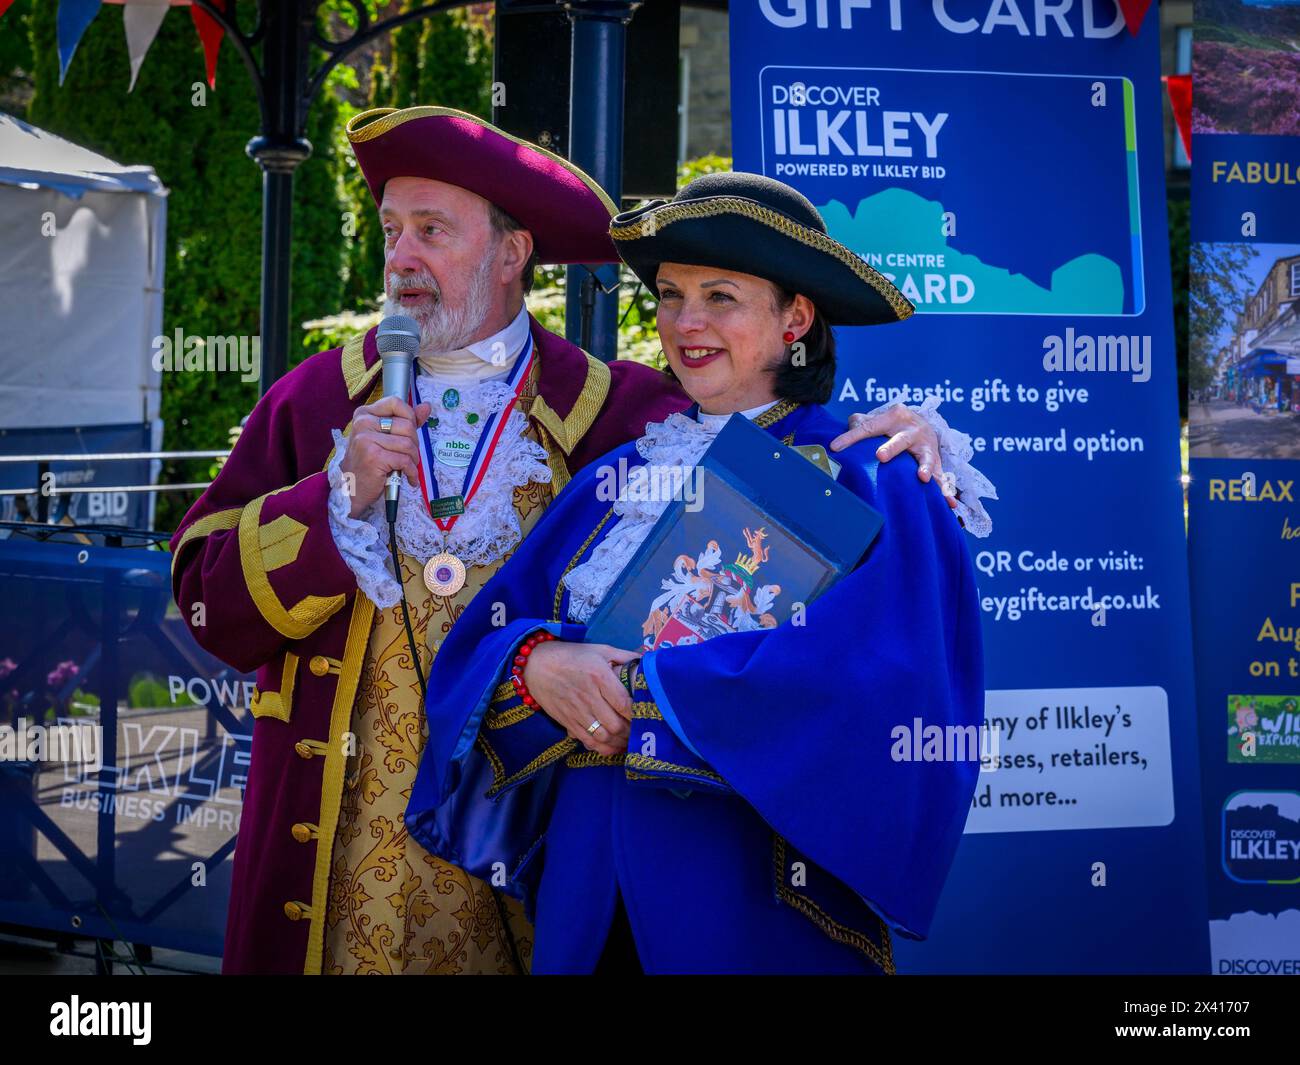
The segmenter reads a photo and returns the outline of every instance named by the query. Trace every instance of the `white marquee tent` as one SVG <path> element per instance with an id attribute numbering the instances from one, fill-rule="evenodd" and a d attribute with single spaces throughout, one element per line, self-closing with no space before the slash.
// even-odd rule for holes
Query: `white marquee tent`
<path id="1" fill-rule="evenodd" d="M 150 167 L 122 165 L 0 112 L 0 430 L 150 423 L 154 428 L 155 447 L 159 432 L 160 373 L 152 368 L 153 339 L 161 334 L 167 192 Z"/>

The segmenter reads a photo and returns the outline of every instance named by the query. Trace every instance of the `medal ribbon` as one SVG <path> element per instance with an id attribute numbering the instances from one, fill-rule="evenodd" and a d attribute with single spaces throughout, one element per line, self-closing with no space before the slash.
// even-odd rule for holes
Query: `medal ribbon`
<path id="1" fill-rule="evenodd" d="M 533 338 L 530 331 L 525 345 L 505 383 L 513 388 L 514 394 L 502 410 L 491 415 L 484 424 L 465 474 L 461 494 L 466 509 L 481 484 L 509 417 L 527 381 L 535 355 Z M 433 442 L 427 422 L 420 429 L 421 455 L 421 487 L 427 509 L 431 507 L 431 501 L 441 498 L 435 470 L 435 459 Z M 433 518 L 441 532 L 449 533 L 460 515 L 445 518 Z M 414 378 L 419 372 L 417 361 L 412 381 L 411 408 L 419 404 Z"/>

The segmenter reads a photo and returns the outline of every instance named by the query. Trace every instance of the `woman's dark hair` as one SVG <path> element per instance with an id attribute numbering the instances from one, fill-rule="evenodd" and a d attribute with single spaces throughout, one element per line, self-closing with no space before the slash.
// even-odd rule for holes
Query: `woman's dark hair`
<path id="1" fill-rule="evenodd" d="M 836 372 L 835 338 L 831 328 L 815 306 L 813 321 L 805 335 L 788 348 L 784 360 L 776 369 L 775 393 L 781 399 L 788 399 L 801 403 L 823 405 L 833 398 Z M 774 284 L 776 308 L 782 311 L 788 309 L 794 301 L 796 294 Z"/>

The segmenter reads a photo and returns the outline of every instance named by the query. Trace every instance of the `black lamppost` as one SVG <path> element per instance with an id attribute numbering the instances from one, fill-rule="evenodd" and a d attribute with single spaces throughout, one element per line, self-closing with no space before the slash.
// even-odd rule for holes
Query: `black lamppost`
<path id="1" fill-rule="evenodd" d="M 564 5 L 572 24 L 570 83 L 569 158 L 601 185 L 616 205 L 621 202 L 622 188 L 624 93 L 627 25 L 643 0 L 566 0 Z M 608 362 L 617 356 L 618 266 L 614 265 L 591 272 L 583 267 L 570 267 L 567 273 L 566 298 L 566 333 L 586 350 Z"/>
<path id="2" fill-rule="evenodd" d="M 318 29 L 320 0 L 259 0 L 257 25 L 247 34 L 238 26 L 234 11 L 222 12 L 209 0 L 191 0 L 219 24 L 248 69 L 258 97 L 262 131 L 248 142 L 247 152 L 262 168 L 264 177 L 261 311 L 262 391 L 286 372 L 290 341 L 290 303 L 293 185 L 296 168 L 311 155 L 312 146 L 305 136 L 307 111 L 333 68 L 367 43 L 403 24 L 472 4 L 473 0 L 443 0 L 373 22 L 363 0 L 347 0 L 357 16 L 354 32 L 338 41 L 328 39 Z M 513 12 L 555 11 L 561 4 L 572 21 L 570 160 L 598 181 L 617 205 L 621 196 L 626 26 L 643 0 L 496 0 Z M 580 266 L 569 269 L 566 333 L 600 358 L 612 360 L 617 352 L 618 267 L 604 267 L 595 276 Z M 311 48 L 323 50 L 327 57 L 312 70 Z M 253 49 L 261 45 L 261 65 Z"/>

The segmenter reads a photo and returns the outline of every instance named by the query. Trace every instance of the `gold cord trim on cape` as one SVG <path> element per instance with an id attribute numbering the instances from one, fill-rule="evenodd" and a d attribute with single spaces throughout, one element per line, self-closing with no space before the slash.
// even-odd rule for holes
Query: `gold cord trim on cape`
<path id="1" fill-rule="evenodd" d="M 800 404 L 796 401 L 788 399 L 783 399 L 775 405 L 753 419 L 753 424 L 759 428 L 764 429 L 769 428 L 799 408 Z"/>
<path id="2" fill-rule="evenodd" d="M 485 796 L 490 799 L 512 785 L 524 780 L 573 751 L 578 745 L 576 740 L 566 737 L 545 750 L 522 768 L 512 775 L 499 783 L 494 783 Z"/>
<path id="3" fill-rule="evenodd" d="M 497 730 L 512 726 L 525 720 L 534 715 L 535 710 L 525 705 L 521 705 L 505 711 L 498 712 L 488 711 L 483 717 L 483 727 L 490 730 Z"/>
<path id="4" fill-rule="evenodd" d="M 672 772 L 711 781 L 729 788 L 730 786 L 722 776 L 714 772 L 694 767 L 683 766 L 660 759 L 646 756 L 636 753 L 629 753 L 624 764 L 629 771 L 640 770 L 648 773 L 659 772 Z"/>
<path id="5" fill-rule="evenodd" d="M 654 701 L 639 701 L 632 704 L 632 719 L 660 720 L 664 720 L 662 713 L 658 710 L 657 705 Z"/>
<path id="6" fill-rule="evenodd" d="M 626 223 L 611 224 L 610 235 L 615 242 L 627 242 L 654 236 L 669 225 L 681 220 L 713 217 L 726 214 L 737 215 L 750 219 L 832 257 L 847 267 L 886 300 L 900 322 L 914 314 L 914 307 L 886 278 L 847 248 L 824 233 L 796 222 L 778 211 L 740 197 L 716 197 L 705 201 L 670 203 L 646 211 L 635 219 Z"/>
<path id="7" fill-rule="evenodd" d="M 493 772 L 493 783 L 488 793 L 494 793 L 503 786 L 506 780 L 506 773 L 504 765 L 499 756 L 487 741 L 481 730 L 475 741 L 476 746 L 488 761 Z"/>
<path id="8" fill-rule="evenodd" d="M 879 947 L 862 932 L 852 929 L 836 921 L 812 900 L 796 892 L 786 884 L 786 841 L 774 831 L 773 861 L 776 892 L 779 899 L 800 912 L 811 921 L 831 939 L 857 949 L 887 975 L 895 975 L 890 934 L 887 926 L 877 917 L 881 938 Z"/>
<path id="9" fill-rule="evenodd" d="M 614 514 L 614 508 L 612 505 L 605 515 L 579 548 L 566 566 L 557 583 L 553 605 L 553 621 L 560 621 L 561 603 L 564 591 L 564 579 L 571 570 L 575 568 L 584 553 L 605 525 Z"/>
<path id="10" fill-rule="evenodd" d="M 565 760 L 565 766 L 571 768 L 582 768 L 602 766 L 623 766 L 626 758 L 626 754 L 606 755 L 591 751 L 583 751 L 568 755 Z"/>
<path id="11" fill-rule="evenodd" d="M 600 185 L 583 171 L 561 156 L 534 143 L 511 135 L 476 116 L 453 108 L 433 106 L 416 106 L 402 109 L 377 108 L 364 111 L 354 116 L 346 125 L 345 132 L 352 145 L 368 142 L 409 121 L 432 117 L 447 117 L 466 120 L 531 151 L 557 164 L 578 178 L 599 198 L 611 217 L 617 212 L 616 206 Z"/>
<path id="12" fill-rule="evenodd" d="M 509 680 L 498 685 L 491 698 L 491 703 L 494 705 L 501 702 L 504 702 L 518 695 L 518 691 Z"/>

